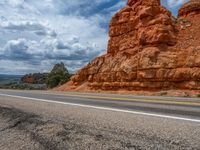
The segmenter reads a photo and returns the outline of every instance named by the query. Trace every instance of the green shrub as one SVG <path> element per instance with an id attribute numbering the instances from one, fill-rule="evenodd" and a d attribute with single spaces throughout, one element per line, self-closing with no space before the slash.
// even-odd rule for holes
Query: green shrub
<path id="1" fill-rule="evenodd" d="M 200 93 L 196 95 L 198 96 L 196 97 L 199 97 L 200 99 Z"/>
<path id="2" fill-rule="evenodd" d="M 66 68 L 65 69 L 64 63 L 61 62 L 60 64 L 56 64 L 53 68 L 51 72 L 49 73 L 47 77 L 46 82 L 48 88 L 53 88 L 63 84 L 67 82 L 67 80 L 68 82 L 71 76 Z"/>

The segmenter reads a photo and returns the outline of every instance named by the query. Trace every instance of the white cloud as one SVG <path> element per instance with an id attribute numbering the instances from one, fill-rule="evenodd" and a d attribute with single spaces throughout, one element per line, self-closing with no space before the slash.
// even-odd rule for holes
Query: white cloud
<path id="1" fill-rule="evenodd" d="M 107 30 L 105 26 L 109 21 L 112 14 L 114 12 L 121 8 L 123 4 L 120 0 L 107 8 L 104 4 L 113 2 L 110 0 L 84 0 L 86 1 L 78 0 L 43 0 L 41 3 L 41 0 L 0 0 L 0 36 L 5 38 L 0 38 L 0 73 L 5 73 L 14 72 L 13 69 L 18 73 L 49 70 L 53 64 L 62 61 L 66 64 L 69 69 L 73 71 L 79 69 L 92 59 L 101 54 L 104 53 L 107 47 Z"/>
<path id="2" fill-rule="evenodd" d="M 4 1 L 6 2 L 10 5 L 16 7 L 14 6 L 19 6 L 23 4 L 24 2 L 24 0 L 6 0 L 8 1 Z"/>
<path id="3" fill-rule="evenodd" d="M 29 21 L 28 21 L 12 22 L 14 21 L 10 22 L 4 22 L 0 23 L 0 28 L 3 29 L 9 30 L 12 31 L 20 31 L 18 32 L 26 31 L 35 33 L 35 34 L 43 36 L 47 35 L 51 36 L 55 36 L 57 35 L 55 31 L 49 28 L 48 25 L 37 22 Z"/>
<path id="4" fill-rule="evenodd" d="M 175 7 L 183 4 L 189 0 L 168 0 L 168 6 L 171 7 Z"/>

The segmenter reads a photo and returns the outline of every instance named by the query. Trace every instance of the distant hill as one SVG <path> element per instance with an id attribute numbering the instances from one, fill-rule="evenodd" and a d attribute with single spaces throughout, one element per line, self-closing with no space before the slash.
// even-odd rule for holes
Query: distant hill
<path id="1" fill-rule="evenodd" d="M 0 74 L 0 85 L 2 85 L 12 83 L 19 83 L 22 76 L 23 75 L 12 75 Z"/>
<path id="2" fill-rule="evenodd" d="M 23 75 L 10 75 L 0 74 L 0 89 L 17 89 L 36 90 L 45 90 L 48 88 L 53 88 L 57 86 L 61 85 L 65 83 L 70 80 L 69 79 L 73 75 L 68 72 L 67 68 L 65 68 L 64 63 L 60 62 L 62 63 L 55 64 L 52 70 L 48 73 L 35 73 Z"/>
<path id="3" fill-rule="evenodd" d="M 45 90 L 46 88 L 46 84 L 39 84 L 23 83 L 21 80 L 21 78 L 24 76 L 20 75 L 10 75 L 0 74 L 0 89 L 19 89 L 34 90 Z"/>

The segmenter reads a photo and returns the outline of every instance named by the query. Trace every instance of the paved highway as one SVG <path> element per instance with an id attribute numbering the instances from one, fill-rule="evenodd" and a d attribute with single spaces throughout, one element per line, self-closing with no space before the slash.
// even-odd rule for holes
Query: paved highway
<path id="1" fill-rule="evenodd" d="M 0 135 L 4 134 L 10 138 L 12 132 L 15 132 L 15 135 L 24 135 L 20 127 L 22 126 L 28 131 L 25 131 L 33 136 L 32 139 L 27 139 L 30 144 L 23 144 L 25 149 L 29 146 L 34 150 L 37 146 L 41 149 L 51 149 L 48 145 L 52 145 L 54 149 L 66 149 L 66 145 L 70 149 L 154 149 L 200 149 L 200 99 L 196 98 L 155 97 L 125 95 L 109 94 L 79 93 L 70 92 L 60 93 L 56 92 L 38 91 L 0 90 L 0 118 L 3 123 L 0 123 Z M 42 136 L 36 129 L 39 125 L 42 130 L 46 129 L 49 124 L 48 122 L 44 127 L 41 122 L 47 122 L 49 119 L 53 127 L 48 129 L 56 132 L 51 135 L 48 130 L 43 131 Z M 17 146 L 10 143 L 11 147 L 8 147 L 9 140 L 4 138 L 0 143 L 3 149 L 9 149 Z M 68 139 L 60 143 L 53 138 L 60 139 L 62 136 Z M 76 131 L 80 134 L 77 138 L 79 142 L 75 140 L 76 138 L 69 137 L 69 132 L 75 137 L 77 136 Z M 31 124 L 30 120 L 24 119 L 25 115 L 33 119 Z M 66 124 L 66 119 L 69 129 L 64 128 L 62 124 Z M 67 130 L 62 132 L 61 136 L 59 135 L 57 130 Z M 33 121 L 34 119 L 39 120 L 38 124 Z M 48 141 L 44 141 L 44 135 L 47 137 Z M 85 141 L 84 135 L 89 139 Z M 97 137 L 92 139 L 91 135 Z M 76 127 L 71 129 L 71 125 Z M 35 138 L 33 133 L 37 135 Z M 48 138 L 52 135 L 52 139 Z M 31 142 L 35 144 L 31 146 Z M 7 120 L 14 120 L 14 122 L 10 121 Z M 38 141 L 37 136 L 40 137 Z M 31 125 L 36 124 L 34 127 Z M 29 116 L 35 116 L 33 118 Z"/>
<path id="2" fill-rule="evenodd" d="M 0 96 L 13 97 L 22 99 L 40 101 L 44 101 L 54 103 L 60 103 L 68 105 L 76 105 L 82 107 L 87 107 L 99 109 L 104 109 L 112 111 L 118 111 L 130 113 L 137 113 L 143 115 L 147 115 L 165 117 L 173 119 L 179 119 L 184 118 L 182 120 L 188 119 L 190 121 L 195 121 L 200 122 L 200 99 L 196 98 L 185 98 L 163 97 L 151 97 L 141 96 L 121 95 L 105 94 L 73 93 L 65 92 L 67 93 L 46 92 L 42 92 L 38 91 L 34 92 L 26 91 L 14 91 L 10 90 L 6 91 L 1 89 Z"/>

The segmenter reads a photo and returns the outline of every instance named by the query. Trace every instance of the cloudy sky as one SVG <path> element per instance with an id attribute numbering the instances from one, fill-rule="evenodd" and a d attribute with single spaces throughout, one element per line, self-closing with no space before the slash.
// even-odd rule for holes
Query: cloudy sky
<path id="1" fill-rule="evenodd" d="M 50 70 L 53 64 L 63 61 L 70 72 L 75 72 L 97 56 L 102 55 L 106 51 L 108 36 L 107 38 L 108 25 L 112 15 L 124 6 L 125 6 L 126 0 L 0 0 L 0 74 L 21 74 L 37 72 L 46 72 Z M 169 9 L 176 15 L 177 11 L 181 4 L 188 0 L 162 0 L 162 4 Z"/>

